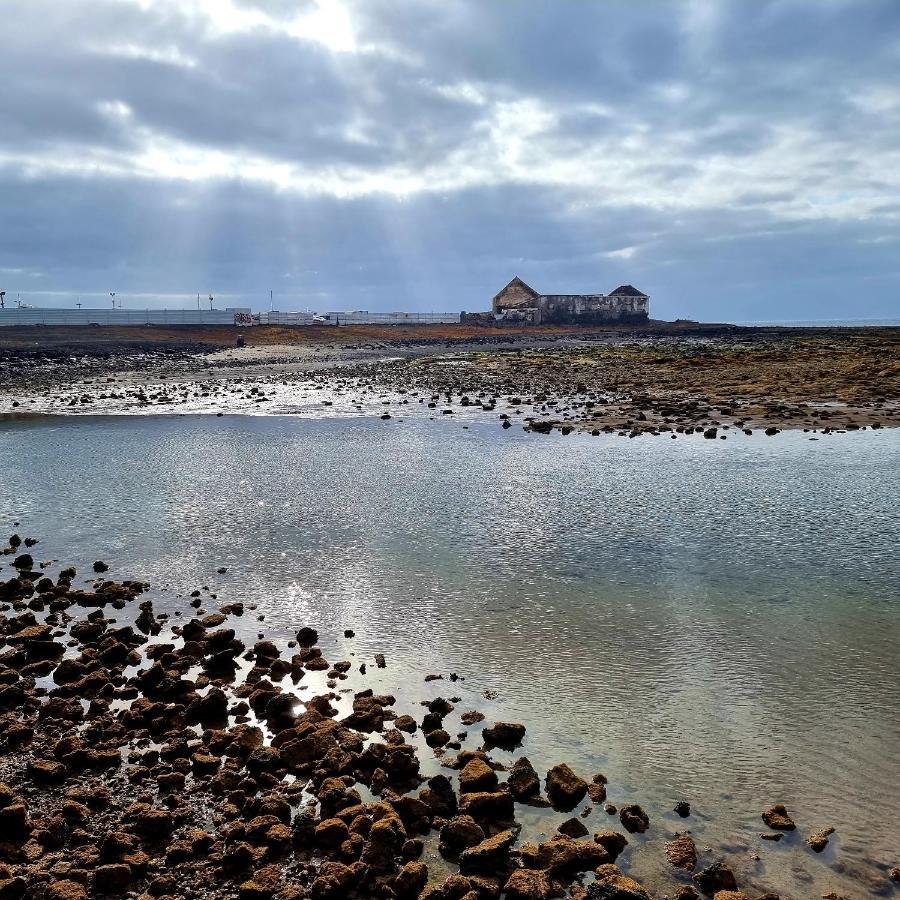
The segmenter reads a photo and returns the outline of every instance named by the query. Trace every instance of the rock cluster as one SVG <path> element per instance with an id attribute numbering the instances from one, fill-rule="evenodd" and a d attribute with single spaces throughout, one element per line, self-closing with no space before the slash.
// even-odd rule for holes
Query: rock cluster
<path id="1" fill-rule="evenodd" d="M 19 554 L 11 576 L 0 585 L 0 898 L 67 900 L 97 896 L 341 900 L 355 897 L 388 900 L 541 900 L 566 894 L 598 900 L 647 900 L 651 893 L 615 864 L 629 842 L 618 830 L 590 834 L 583 821 L 606 788 L 602 774 L 589 782 L 563 763 L 551 767 L 543 780 L 525 755 L 506 766 L 490 756 L 491 747 L 515 748 L 526 737 L 523 725 L 500 721 L 482 730 L 483 749 L 465 750 L 442 727 L 459 698 L 428 700 L 421 720 L 394 712 L 395 697 L 364 688 L 346 696 L 334 689 L 349 677 L 350 662 L 325 660 L 314 627 L 300 628 L 287 656 L 263 636 L 248 649 L 228 620 L 243 614 L 243 604 L 232 602 L 208 614 L 193 597 L 190 617 L 178 624 L 155 612 L 142 583 L 94 578 L 88 591 L 74 586 L 75 569 L 62 569 L 53 580 Z M 548 805 L 568 813 L 586 801 L 582 814 L 565 818 L 546 841 L 525 840 L 516 818 L 517 804 Z M 736 878 L 721 862 L 697 871 L 693 881 L 708 896 L 736 890 Z M 689 872 L 697 868 L 697 849 L 688 834 L 676 834 L 665 847 L 670 863 Z M 421 733 L 449 772 L 423 777 L 417 747 L 404 737 Z M 620 810 L 624 829 L 638 835 L 651 827 L 647 813 L 634 803 Z M 312 673 L 321 673 L 331 690 L 300 699 Z M 425 863 L 426 844 L 444 859 L 439 867 Z M 131 624 L 122 625 L 110 612 L 131 610 Z M 770 819 L 785 828 L 783 806 Z"/>

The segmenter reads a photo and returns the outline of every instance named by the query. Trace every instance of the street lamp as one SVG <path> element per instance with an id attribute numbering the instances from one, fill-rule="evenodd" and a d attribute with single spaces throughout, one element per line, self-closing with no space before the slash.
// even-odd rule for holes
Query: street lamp
<path id="1" fill-rule="evenodd" d="M 214 298 L 212 294 L 209 294 L 210 311 L 214 310 L 213 309 L 213 302 Z"/>
<path id="2" fill-rule="evenodd" d="M 112 291 L 109 294 L 111 298 L 112 304 L 112 308 L 115 309 L 116 304 L 115 302 L 116 292 Z"/>

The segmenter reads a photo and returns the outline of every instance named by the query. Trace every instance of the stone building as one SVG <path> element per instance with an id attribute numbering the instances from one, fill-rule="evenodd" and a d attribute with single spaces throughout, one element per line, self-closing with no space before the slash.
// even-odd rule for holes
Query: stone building
<path id="1" fill-rule="evenodd" d="M 621 285 L 609 294 L 571 295 L 552 295 L 539 293 L 517 276 L 492 299 L 492 311 L 494 320 L 535 324 L 598 324 L 606 322 L 638 322 L 647 320 L 649 316 L 649 296 L 630 285 Z"/>

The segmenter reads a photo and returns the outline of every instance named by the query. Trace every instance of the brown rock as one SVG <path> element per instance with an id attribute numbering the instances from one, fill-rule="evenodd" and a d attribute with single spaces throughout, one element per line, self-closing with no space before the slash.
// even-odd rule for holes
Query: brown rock
<path id="1" fill-rule="evenodd" d="M 536 844 L 525 844 L 521 849 L 521 861 L 526 868 L 546 870 L 552 873 L 561 872 L 583 872 L 610 862 L 611 857 L 603 846 L 593 841 L 579 841 L 563 836 L 555 836 L 551 840 Z"/>
<path id="2" fill-rule="evenodd" d="M 624 827 L 631 833 L 644 833 L 650 826 L 649 818 L 644 810 L 637 804 L 629 804 L 622 807 L 620 811 L 620 819 Z"/>
<path id="3" fill-rule="evenodd" d="M 555 808 L 565 811 L 573 809 L 587 794 L 588 786 L 587 782 L 579 776 L 564 762 L 550 769 L 546 777 L 545 788 L 548 798 Z"/>
<path id="4" fill-rule="evenodd" d="M 455 852 L 465 848 L 475 846 L 484 840 L 485 836 L 484 831 L 472 817 L 467 815 L 461 815 L 453 818 L 442 827 L 440 833 L 440 844 L 441 852 L 445 854 Z"/>
<path id="5" fill-rule="evenodd" d="M 518 723 L 500 722 L 483 729 L 482 736 L 486 745 L 499 747 L 505 749 L 511 749 L 521 743 L 526 731 L 525 726 Z"/>
<path id="6" fill-rule="evenodd" d="M 693 876 L 694 882 L 705 895 L 714 896 L 717 892 L 727 890 L 736 890 L 737 886 L 734 874 L 730 867 L 725 863 L 720 862 L 708 866 Z"/>
<path id="7" fill-rule="evenodd" d="M 65 765 L 56 761 L 44 760 L 30 760 L 26 768 L 27 774 L 33 780 L 40 783 L 57 783 L 63 781 L 66 777 L 67 771 Z"/>
<path id="8" fill-rule="evenodd" d="M 460 870 L 464 873 L 476 871 L 492 871 L 505 866 L 508 862 L 509 851 L 516 840 L 517 831 L 507 830 L 486 839 L 477 845 L 464 850 L 459 858 Z"/>
<path id="9" fill-rule="evenodd" d="M 87 900 L 88 895 L 84 886 L 77 882 L 68 880 L 64 880 L 50 884 L 45 893 L 46 900 Z"/>
<path id="10" fill-rule="evenodd" d="M 598 873 L 598 880 L 591 884 L 588 888 L 586 895 L 587 900 L 651 900 L 650 895 L 640 883 L 625 875 L 619 874 L 611 874 L 601 878 Z"/>
<path id="11" fill-rule="evenodd" d="M 315 837 L 318 844 L 328 847 L 339 847 L 349 836 L 348 826 L 340 819 L 336 818 L 331 818 L 323 821 L 316 826 L 315 831 Z"/>
<path id="12" fill-rule="evenodd" d="M 609 855 L 612 861 L 616 859 L 628 844 L 628 840 L 623 835 L 618 832 L 608 830 L 599 832 L 594 835 L 594 841 L 603 846 Z"/>
<path id="13" fill-rule="evenodd" d="M 460 791 L 464 793 L 470 793 L 482 791 L 495 791 L 498 786 L 498 779 L 495 771 L 483 760 L 479 758 L 473 758 L 464 766 L 459 775 L 460 785 Z"/>
<path id="14" fill-rule="evenodd" d="M 438 728 L 428 732 L 425 736 L 425 740 L 429 747 L 435 748 L 442 747 L 450 742 L 450 736 L 447 731 L 442 728 Z"/>
<path id="15" fill-rule="evenodd" d="M 511 900 L 549 900 L 554 897 L 560 896 L 561 892 L 554 884 L 546 872 L 539 870 L 517 869 L 509 877 L 504 887 L 505 896 Z"/>
<path id="16" fill-rule="evenodd" d="M 689 885 L 682 885 L 677 891 L 675 895 L 675 900 L 699 900 L 700 896 L 694 887 Z"/>
<path id="17" fill-rule="evenodd" d="M 821 852 L 827 846 L 829 837 L 836 830 L 832 827 L 826 827 L 815 832 L 810 835 L 807 840 L 807 844 L 817 853 Z"/>
<path id="18" fill-rule="evenodd" d="M 665 844 L 665 855 L 671 865 L 689 871 L 693 871 L 697 863 L 697 855 L 695 843 L 687 833 L 681 833 Z"/>
<path id="19" fill-rule="evenodd" d="M 394 891 L 401 900 L 417 897 L 428 881 L 428 867 L 422 862 L 408 862 L 394 878 Z"/>
<path id="20" fill-rule="evenodd" d="M 493 823 L 513 821 L 514 816 L 514 805 L 512 795 L 504 790 L 494 792 L 479 792 L 463 794 L 460 798 L 459 805 L 460 814 L 472 816 L 476 821 Z"/>
<path id="21" fill-rule="evenodd" d="M 518 801 L 522 802 L 538 796 L 540 792 L 540 782 L 537 773 L 530 762 L 526 757 L 521 757 L 514 763 L 507 780 L 507 786 L 514 798 Z"/>
<path id="22" fill-rule="evenodd" d="M 586 836 L 589 832 L 579 817 L 572 817 L 563 822 L 558 828 L 557 832 L 562 835 L 572 838 L 580 838 Z"/>
<path id="23" fill-rule="evenodd" d="M 99 866 L 94 873 L 94 885 L 97 890 L 108 893 L 123 891 L 130 883 L 132 879 L 131 867 L 123 863 L 113 863 Z"/>
<path id="24" fill-rule="evenodd" d="M 762 818 L 766 825 L 773 829 L 785 831 L 790 831 L 796 828 L 794 821 L 790 818 L 784 805 L 782 804 L 775 804 L 762 813 Z"/>

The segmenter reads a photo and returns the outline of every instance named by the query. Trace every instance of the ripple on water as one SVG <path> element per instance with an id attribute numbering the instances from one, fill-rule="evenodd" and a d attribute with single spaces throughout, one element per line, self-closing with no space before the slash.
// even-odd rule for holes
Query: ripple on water
<path id="1" fill-rule="evenodd" d="M 585 774 L 605 771 L 612 801 L 640 800 L 659 825 L 644 838 L 660 851 L 635 855 L 637 872 L 671 885 L 660 843 L 685 823 L 662 815 L 678 799 L 689 799 L 696 813 L 687 824 L 710 846 L 732 845 L 746 883 L 815 897 L 834 884 L 850 890 L 853 873 L 896 862 L 900 800 L 900 665 L 896 648 L 900 611 L 897 556 L 900 434 L 884 430 L 813 444 L 788 433 L 764 442 L 640 441 L 533 435 L 421 420 L 387 425 L 377 420 L 302 421 L 276 417 L 169 417 L 25 422 L 0 431 L 0 451 L 9 464 L 0 483 L 0 509 L 46 540 L 41 549 L 68 562 L 107 558 L 122 573 L 185 591 L 206 583 L 223 598 L 258 603 L 273 636 L 286 638 L 302 623 L 314 623 L 342 658 L 388 652 L 390 685 L 417 698 L 447 691 L 447 683 L 421 684 L 422 673 L 458 671 L 467 679 L 454 685 L 465 707 L 528 724 L 527 754 L 539 769 L 565 758 Z M 761 846 L 759 812 L 776 800 L 787 803 L 804 832 L 830 824 L 838 829 L 827 852 L 817 857 L 791 843 Z M 608 818 L 595 811 L 588 827 L 601 828 Z M 358 634 L 350 643 L 338 637 L 348 626 Z"/>

